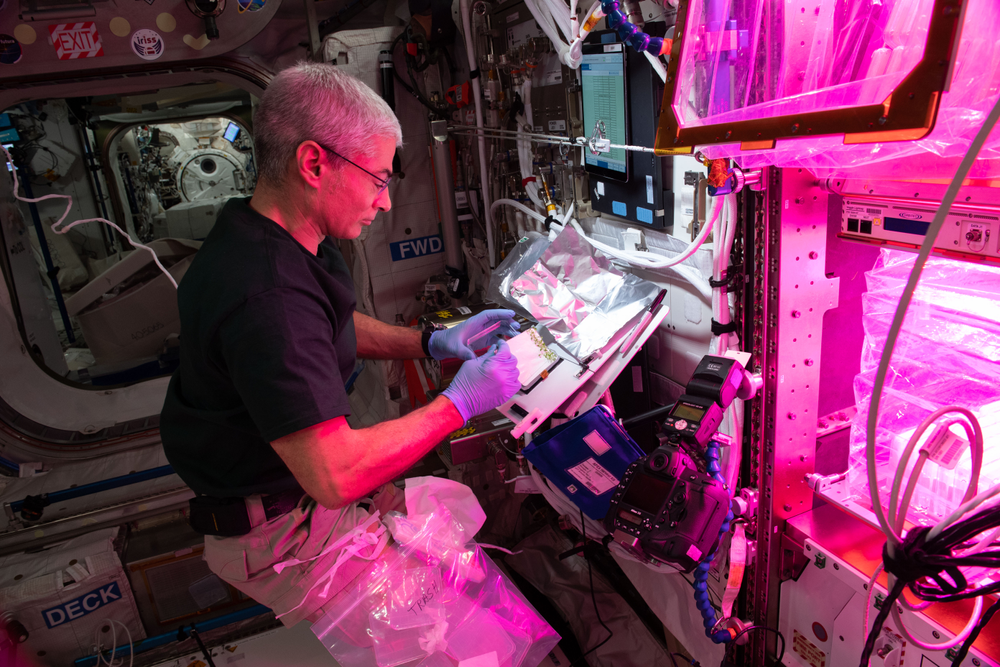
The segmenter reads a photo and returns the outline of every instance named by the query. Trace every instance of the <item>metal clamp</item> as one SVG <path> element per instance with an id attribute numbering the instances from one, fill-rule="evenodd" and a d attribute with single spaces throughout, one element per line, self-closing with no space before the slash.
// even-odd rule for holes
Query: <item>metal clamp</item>
<path id="1" fill-rule="evenodd" d="M 588 143 L 588 147 L 593 155 L 610 152 L 611 148 L 611 143 L 606 134 L 606 128 L 603 120 L 598 119 L 595 125 L 594 131 Z"/>

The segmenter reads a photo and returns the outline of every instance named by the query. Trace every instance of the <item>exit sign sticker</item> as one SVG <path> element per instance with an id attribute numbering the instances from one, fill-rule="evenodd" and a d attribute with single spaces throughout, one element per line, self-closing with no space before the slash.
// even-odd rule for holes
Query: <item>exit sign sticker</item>
<path id="1" fill-rule="evenodd" d="M 101 40 L 94 21 L 50 25 L 49 30 L 52 43 L 60 60 L 70 60 L 82 58 L 91 58 L 104 55 Z"/>

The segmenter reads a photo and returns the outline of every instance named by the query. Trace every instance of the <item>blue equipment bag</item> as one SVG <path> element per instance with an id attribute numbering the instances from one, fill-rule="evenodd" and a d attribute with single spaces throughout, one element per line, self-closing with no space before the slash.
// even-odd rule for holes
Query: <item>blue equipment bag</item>
<path id="1" fill-rule="evenodd" d="M 549 430 L 533 440 L 522 452 L 526 458 L 589 517 L 597 521 L 602 521 L 610 508 L 610 498 L 629 465 L 645 454 L 625 431 L 605 406 L 598 405 L 576 418 Z"/>

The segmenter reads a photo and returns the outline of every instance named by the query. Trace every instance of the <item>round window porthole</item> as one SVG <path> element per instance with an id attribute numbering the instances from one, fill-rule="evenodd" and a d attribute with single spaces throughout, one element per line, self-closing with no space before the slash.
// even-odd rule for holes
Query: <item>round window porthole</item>
<path id="1" fill-rule="evenodd" d="M 203 173 L 208 174 L 214 173 L 217 169 L 217 165 L 215 161 L 211 158 L 204 158 L 199 165 Z"/>

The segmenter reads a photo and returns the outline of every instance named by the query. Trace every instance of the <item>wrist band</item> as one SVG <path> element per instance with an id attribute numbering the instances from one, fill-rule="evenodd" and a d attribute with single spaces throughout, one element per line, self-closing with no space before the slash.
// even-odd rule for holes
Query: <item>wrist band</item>
<path id="1" fill-rule="evenodd" d="M 427 357 L 432 357 L 429 347 L 430 340 L 433 334 L 433 330 L 426 330 L 422 332 L 421 343 L 424 354 Z"/>

